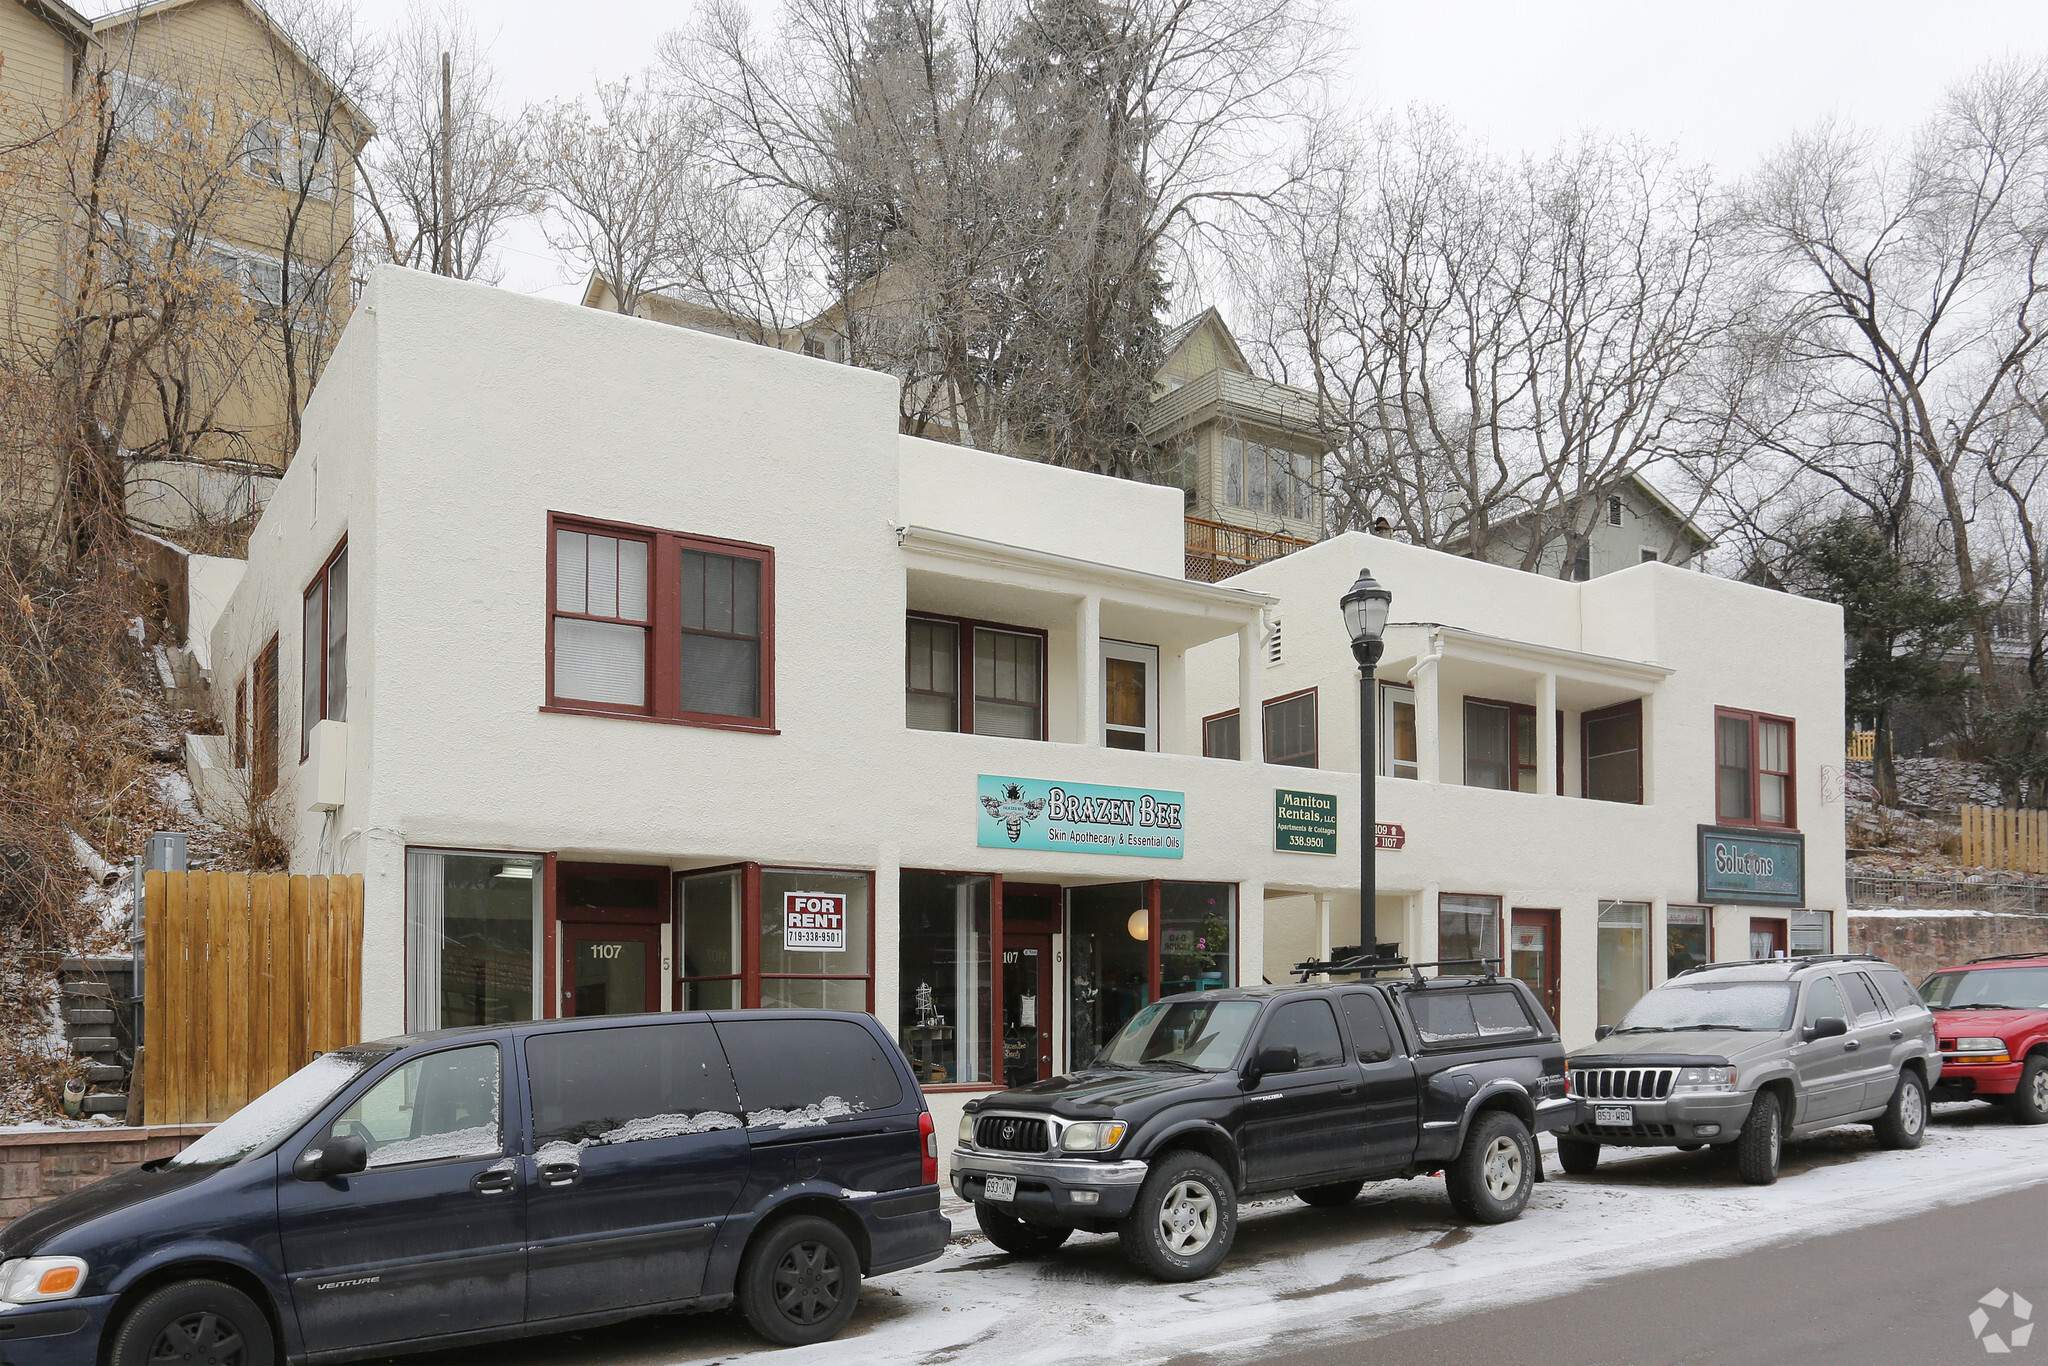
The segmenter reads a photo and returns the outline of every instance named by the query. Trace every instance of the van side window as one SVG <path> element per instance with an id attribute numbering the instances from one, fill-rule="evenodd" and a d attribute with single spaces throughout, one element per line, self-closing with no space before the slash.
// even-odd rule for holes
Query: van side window
<path id="1" fill-rule="evenodd" d="M 1299 1067 L 1304 1070 L 1314 1067 L 1341 1065 L 1345 1059 L 1335 1016 L 1328 1003 L 1320 998 L 1283 1003 L 1268 1021 L 1261 1036 L 1259 1050 L 1290 1046 L 1297 1051 Z"/>
<path id="2" fill-rule="evenodd" d="M 1831 978 L 1821 977 L 1816 979 L 1808 989 L 1802 1023 L 1809 1026 L 1821 1018 L 1842 1018 L 1846 1020 L 1848 1015 L 1840 992 Z"/>
<path id="3" fill-rule="evenodd" d="M 502 1153 L 499 1050 L 494 1044 L 442 1051 L 416 1058 L 387 1075 L 354 1103 L 329 1127 L 328 1138 L 357 1136 L 365 1143 L 370 1170 L 419 1162 L 496 1157 Z"/>
<path id="4" fill-rule="evenodd" d="M 536 1147 L 558 1142 L 581 1146 L 630 1142 L 741 1127 L 740 1108 L 726 1059 L 709 1023 L 682 1023 L 550 1033 L 531 1036 L 525 1046 Z"/>
<path id="5" fill-rule="evenodd" d="M 1887 1015 L 1874 987 L 1866 976 L 1859 972 L 1843 973 L 1839 980 L 1845 986 L 1850 1006 L 1854 1013 L 1854 1022 L 1860 1024 Z"/>
<path id="6" fill-rule="evenodd" d="M 748 1127 L 804 1127 L 896 1107 L 904 1097 L 898 1071 L 870 1033 L 859 1024 L 842 1020 L 721 1020 L 714 1026 L 732 1064 Z"/>
<path id="7" fill-rule="evenodd" d="M 1340 997 L 1354 1048 L 1361 1061 L 1382 1061 L 1392 1056 L 1395 1050 L 1386 1013 L 1377 996 L 1368 992 L 1352 992 Z"/>

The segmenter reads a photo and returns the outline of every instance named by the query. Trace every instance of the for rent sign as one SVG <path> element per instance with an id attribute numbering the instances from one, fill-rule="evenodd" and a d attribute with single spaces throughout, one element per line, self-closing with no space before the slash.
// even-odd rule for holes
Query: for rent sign
<path id="1" fill-rule="evenodd" d="M 1184 793 L 1124 788 L 987 775 L 978 776 L 977 837 L 978 846 L 1178 859 L 1182 857 Z"/>
<path id="2" fill-rule="evenodd" d="M 784 947 L 789 950 L 844 952 L 847 946 L 846 933 L 847 898 L 844 894 L 795 892 L 784 894 Z"/>
<path id="3" fill-rule="evenodd" d="M 1804 906 L 1803 836 L 1797 833 L 1764 833 L 1751 830 L 1699 825 L 1698 830 L 1698 899 L 1707 904 Z"/>

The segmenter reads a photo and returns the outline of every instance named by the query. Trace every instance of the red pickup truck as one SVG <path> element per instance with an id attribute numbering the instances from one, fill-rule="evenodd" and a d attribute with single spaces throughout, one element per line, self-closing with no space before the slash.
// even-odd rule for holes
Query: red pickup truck
<path id="1" fill-rule="evenodd" d="M 1931 974 L 1921 985 L 1922 998 L 1934 1013 L 1943 1066 L 1931 1099 L 1950 1101 L 1980 1099 L 2004 1102 L 2022 1123 L 2048 1123 L 2048 952 L 1982 958 Z"/>

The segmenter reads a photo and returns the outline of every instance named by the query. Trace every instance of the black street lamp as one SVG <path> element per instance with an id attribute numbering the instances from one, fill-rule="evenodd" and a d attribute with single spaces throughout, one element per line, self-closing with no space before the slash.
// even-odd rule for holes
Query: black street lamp
<path id="1" fill-rule="evenodd" d="M 1360 838 L 1361 882 L 1360 930 L 1363 952 L 1377 957 L 1381 953 L 1376 924 L 1376 873 L 1377 827 L 1376 817 L 1375 668 L 1383 654 L 1383 634 L 1389 617 L 1391 592 L 1372 578 L 1369 569 L 1362 569 L 1358 579 L 1340 600 L 1343 617 L 1360 670 L 1359 704 L 1361 829 Z"/>

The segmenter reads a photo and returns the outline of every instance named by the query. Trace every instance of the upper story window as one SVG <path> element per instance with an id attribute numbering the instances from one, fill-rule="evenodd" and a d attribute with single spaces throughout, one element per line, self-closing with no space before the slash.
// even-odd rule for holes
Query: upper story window
<path id="1" fill-rule="evenodd" d="M 1532 793 L 1537 790 L 1537 742 L 1535 708 L 1522 704 L 1469 698 L 1464 699 L 1464 785 Z"/>
<path id="2" fill-rule="evenodd" d="M 333 141 L 317 133 L 259 120 L 244 132 L 242 140 L 243 165 L 249 174 L 279 187 L 329 201 L 335 194 Z"/>
<path id="3" fill-rule="evenodd" d="M 1582 759 L 1582 790 L 1585 797 L 1597 800 L 1640 804 L 1643 799 L 1642 768 L 1642 707 L 1639 699 L 1584 714 L 1581 719 Z"/>
<path id="4" fill-rule="evenodd" d="M 1794 723 L 1789 719 L 1742 711 L 1716 709 L 1716 819 L 1722 823 L 1791 827 L 1796 824 L 1793 783 Z"/>
<path id="5" fill-rule="evenodd" d="M 1262 706 L 1262 754 L 1266 763 L 1314 768 L 1319 764 L 1319 725 L 1317 691 L 1313 689 L 1264 702 Z M 1241 758 L 1241 734 L 1238 711 L 1232 710 L 1203 719 L 1203 753 L 1207 757 L 1235 760 Z"/>
<path id="6" fill-rule="evenodd" d="M 1382 776 L 1412 779 L 1419 779 L 1415 692 L 1412 686 L 1396 684 L 1381 684 L 1382 707 L 1379 732 L 1380 748 L 1380 772 Z"/>
<path id="7" fill-rule="evenodd" d="M 1233 437 L 1224 437 L 1224 502 L 1233 506 L 1299 520 L 1312 520 L 1316 515 L 1318 460 L 1314 455 L 1283 450 Z"/>
<path id="8" fill-rule="evenodd" d="M 116 71 L 109 74 L 110 121 L 113 128 L 125 136 L 150 145 L 193 140 L 211 132 L 213 124 L 212 101 L 198 99 L 185 92 L 125 71 Z"/>
<path id="9" fill-rule="evenodd" d="M 305 591 L 302 607 L 302 671 L 301 760 L 308 755 L 311 730 L 320 719 L 346 720 L 347 570 L 347 548 L 345 540 L 332 554 Z"/>
<path id="10" fill-rule="evenodd" d="M 1159 659 L 1157 646 L 1103 639 L 1101 644 L 1104 729 L 1101 743 L 1110 748 L 1155 751 L 1159 748 Z"/>
<path id="11" fill-rule="evenodd" d="M 1623 513 L 1624 507 L 1623 500 L 1618 496 L 1611 496 L 1607 499 L 1606 508 L 1606 522 L 1611 527 L 1621 527 L 1623 523 Z"/>
<path id="12" fill-rule="evenodd" d="M 251 695 L 253 704 L 251 750 L 251 784 L 254 794 L 260 799 L 268 796 L 277 786 L 279 763 L 279 639 L 273 635 L 253 662 L 251 673 Z"/>
<path id="13" fill-rule="evenodd" d="M 550 630 L 548 703 L 551 707 L 763 729 L 773 726 L 772 551 L 763 546 L 559 517 L 551 518 Z"/>
<path id="14" fill-rule="evenodd" d="M 906 725 L 912 728 L 1040 740 L 1045 739 L 1045 633 L 1035 630 L 917 614 L 908 617 L 906 629 Z"/>

